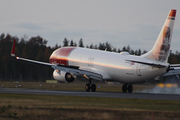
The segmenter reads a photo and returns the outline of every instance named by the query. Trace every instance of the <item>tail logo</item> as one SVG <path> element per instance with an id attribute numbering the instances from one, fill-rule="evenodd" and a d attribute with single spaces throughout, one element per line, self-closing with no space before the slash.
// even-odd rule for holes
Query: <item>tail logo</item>
<path id="1" fill-rule="evenodd" d="M 158 52 L 154 54 L 156 54 L 155 57 L 156 55 L 156 60 L 161 61 L 165 60 L 167 55 L 168 55 L 170 47 L 170 41 L 171 31 L 170 27 L 165 26 L 163 31 L 162 42 L 161 46 L 159 48 L 161 49 L 157 51 Z"/>

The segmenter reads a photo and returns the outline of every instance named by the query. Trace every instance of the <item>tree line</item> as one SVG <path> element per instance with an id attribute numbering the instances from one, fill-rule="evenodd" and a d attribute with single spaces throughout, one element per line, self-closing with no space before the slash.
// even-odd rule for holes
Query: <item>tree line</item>
<path id="1" fill-rule="evenodd" d="M 101 43 L 98 44 L 100 45 L 95 45 L 91 44 L 85 46 L 83 43 L 83 39 L 81 38 L 78 43 L 78 44 L 72 40 L 68 40 L 66 37 L 62 42 L 63 44 L 62 46 L 57 44 L 54 46 L 47 46 L 48 41 L 45 39 L 39 36 L 29 38 L 25 35 L 21 38 L 15 37 L 17 36 L 12 36 L 9 34 L 5 35 L 3 32 L 0 37 L 0 80 L 13 81 L 11 80 L 26 81 L 44 81 L 48 79 L 53 79 L 52 72 L 53 74 L 53 69 L 50 67 L 38 65 L 24 63 L 16 61 L 13 61 L 10 55 L 12 46 L 13 40 L 16 39 L 16 55 L 25 58 L 39 61 L 48 62 L 49 62 L 49 58 L 52 52 L 58 48 L 68 46 L 81 47 L 85 47 L 90 49 L 94 49 L 105 50 L 108 52 L 116 52 L 120 53 L 122 51 L 126 51 L 133 55 L 141 55 L 147 52 L 146 50 L 140 50 L 142 49 L 135 50 L 131 49 L 129 45 L 128 46 L 124 46 L 122 49 L 113 47 L 112 46 L 109 42 Z M 176 51 L 175 53 L 170 52 L 169 60 L 167 61 L 172 64 L 176 64 L 180 63 L 180 52 Z"/>

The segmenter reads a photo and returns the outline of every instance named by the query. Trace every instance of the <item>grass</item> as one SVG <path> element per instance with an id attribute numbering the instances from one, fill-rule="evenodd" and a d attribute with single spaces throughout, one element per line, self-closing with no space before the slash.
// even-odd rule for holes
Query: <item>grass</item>
<path id="1" fill-rule="evenodd" d="M 88 120 L 96 119 L 101 120 L 120 119 L 127 120 L 131 119 L 136 120 L 147 120 L 151 119 L 156 120 L 179 120 L 180 116 L 180 102 L 178 101 L 159 100 L 137 99 L 128 99 L 112 98 L 90 97 L 85 97 L 63 96 L 44 95 L 8 94 L 2 93 L 0 96 L 0 120 L 29 120 L 33 119 L 44 120 L 50 120 L 48 119 L 55 120 L 59 119 L 68 120 L 79 120 L 90 119 Z M 42 89 L 46 89 L 67 90 L 84 91 L 84 87 L 86 83 L 70 83 L 48 84 L 40 82 L 20 82 L 16 83 L 12 82 L 4 82 L 0 81 L 0 88 L 21 88 Z M 96 83 L 97 87 L 97 91 L 116 92 L 121 92 L 121 85 L 113 85 L 115 84 L 109 85 L 100 83 Z M 149 86 L 145 85 L 134 85 L 134 91 L 139 91 L 145 89 L 149 89 L 153 87 L 153 85 Z"/>
<path id="2" fill-rule="evenodd" d="M 93 97 L 84 97 L 62 96 L 58 96 L 36 95 L 30 95 L 8 94 L 0 94 L 1 99 L 0 100 L 0 120 L 13 119 L 40 119 L 38 120 L 45 119 L 71 119 L 69 120 L 76 119 L 132 119 L 149 119 L 153 117 L 153 119 L 171 119 L 169 120 L 175 119 L 179 120 L 180 116 L 180 101 L 154 100 L 132 99 L 107 98 Z"/>

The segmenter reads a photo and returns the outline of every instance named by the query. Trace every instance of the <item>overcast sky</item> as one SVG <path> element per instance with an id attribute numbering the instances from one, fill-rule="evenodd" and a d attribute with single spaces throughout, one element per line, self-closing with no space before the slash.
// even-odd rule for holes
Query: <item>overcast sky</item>
<path id="1" fill-rule="evenodd" d="M 73 40 L 78 44 L 81 37 L 85 45 L 96 44 L 108 42 L 114 47 L 122 49 L 123 46 L 131 45 L 130 46 L 133 50 L 141 48 L 143 50 L 150 50 L 153 46 L 163 25 L 168 14 L 171 9 L 177 9 L 176 19 L 173 34 L 171 48 L 174 53 L 176 50 L 180 51 L 180 0 L 10 0 L 0 0 L 0 34 L 3 33 L 7 34 L 8 33 L 13 36 L 16 36 L 20 38 L 27 34 L 28 38 L 39 35 L 48 41 L 48 45 L 53 46 L 57 43 L 59 45 L 63 45 L 63 41 L 65 37 L 69 40 Z"/>

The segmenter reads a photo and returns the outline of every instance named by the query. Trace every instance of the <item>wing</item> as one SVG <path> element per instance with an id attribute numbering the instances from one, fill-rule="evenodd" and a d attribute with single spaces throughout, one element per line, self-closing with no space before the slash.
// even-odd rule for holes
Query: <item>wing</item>
<path id="1" fill-rule="evenodd" d="M 44 62 L 37 61 L 23 58 L 18 57 L 14 57 L 14 59 L 20 61 L 29 63 L 41 65 L 52 66 L 52 64 Z"/>
<path id="2" fill-rule="evenodd" d="M 89 70 L 79 69 L 79 67 L 73 66 L 57 65 L 44 62 L 36 61 L 23 58 L 18 57 L 14 57 L 17 58 L 14 60 L 17 60 L 29 63 L 41 65 L 51 66 L 53 69 L 66 72 L 76 75 L 83 76 L 88 79 L 93 79 L 102 81 L 103 80 L 103 76 L 102 75 L 95 72 L 96 71 Z"/>
<path id="3" fill-rule="evenodd" d="M 99 73 L 95 70 L 90 69 L 86 69 L 80 68 L 76 66 L 71 66 L 59 65 L 43 62 L 37 61 L 23 58 L 19 57 L 16 57 L 15 54 L 15 44 L 16 40 L 14 40 L 11 53 L 11 57 L 15 60 L 16 60 L 28 63 L 36 64 L 40 65 L 51 66 L 53 69 L 66 72 L 76 75 L 84 76 L 85 78 L 89 79 L 93 79 L 102 81 L 103 79 L 102 73 L 104 74 L 103 72 L 99 72 Z"/>

